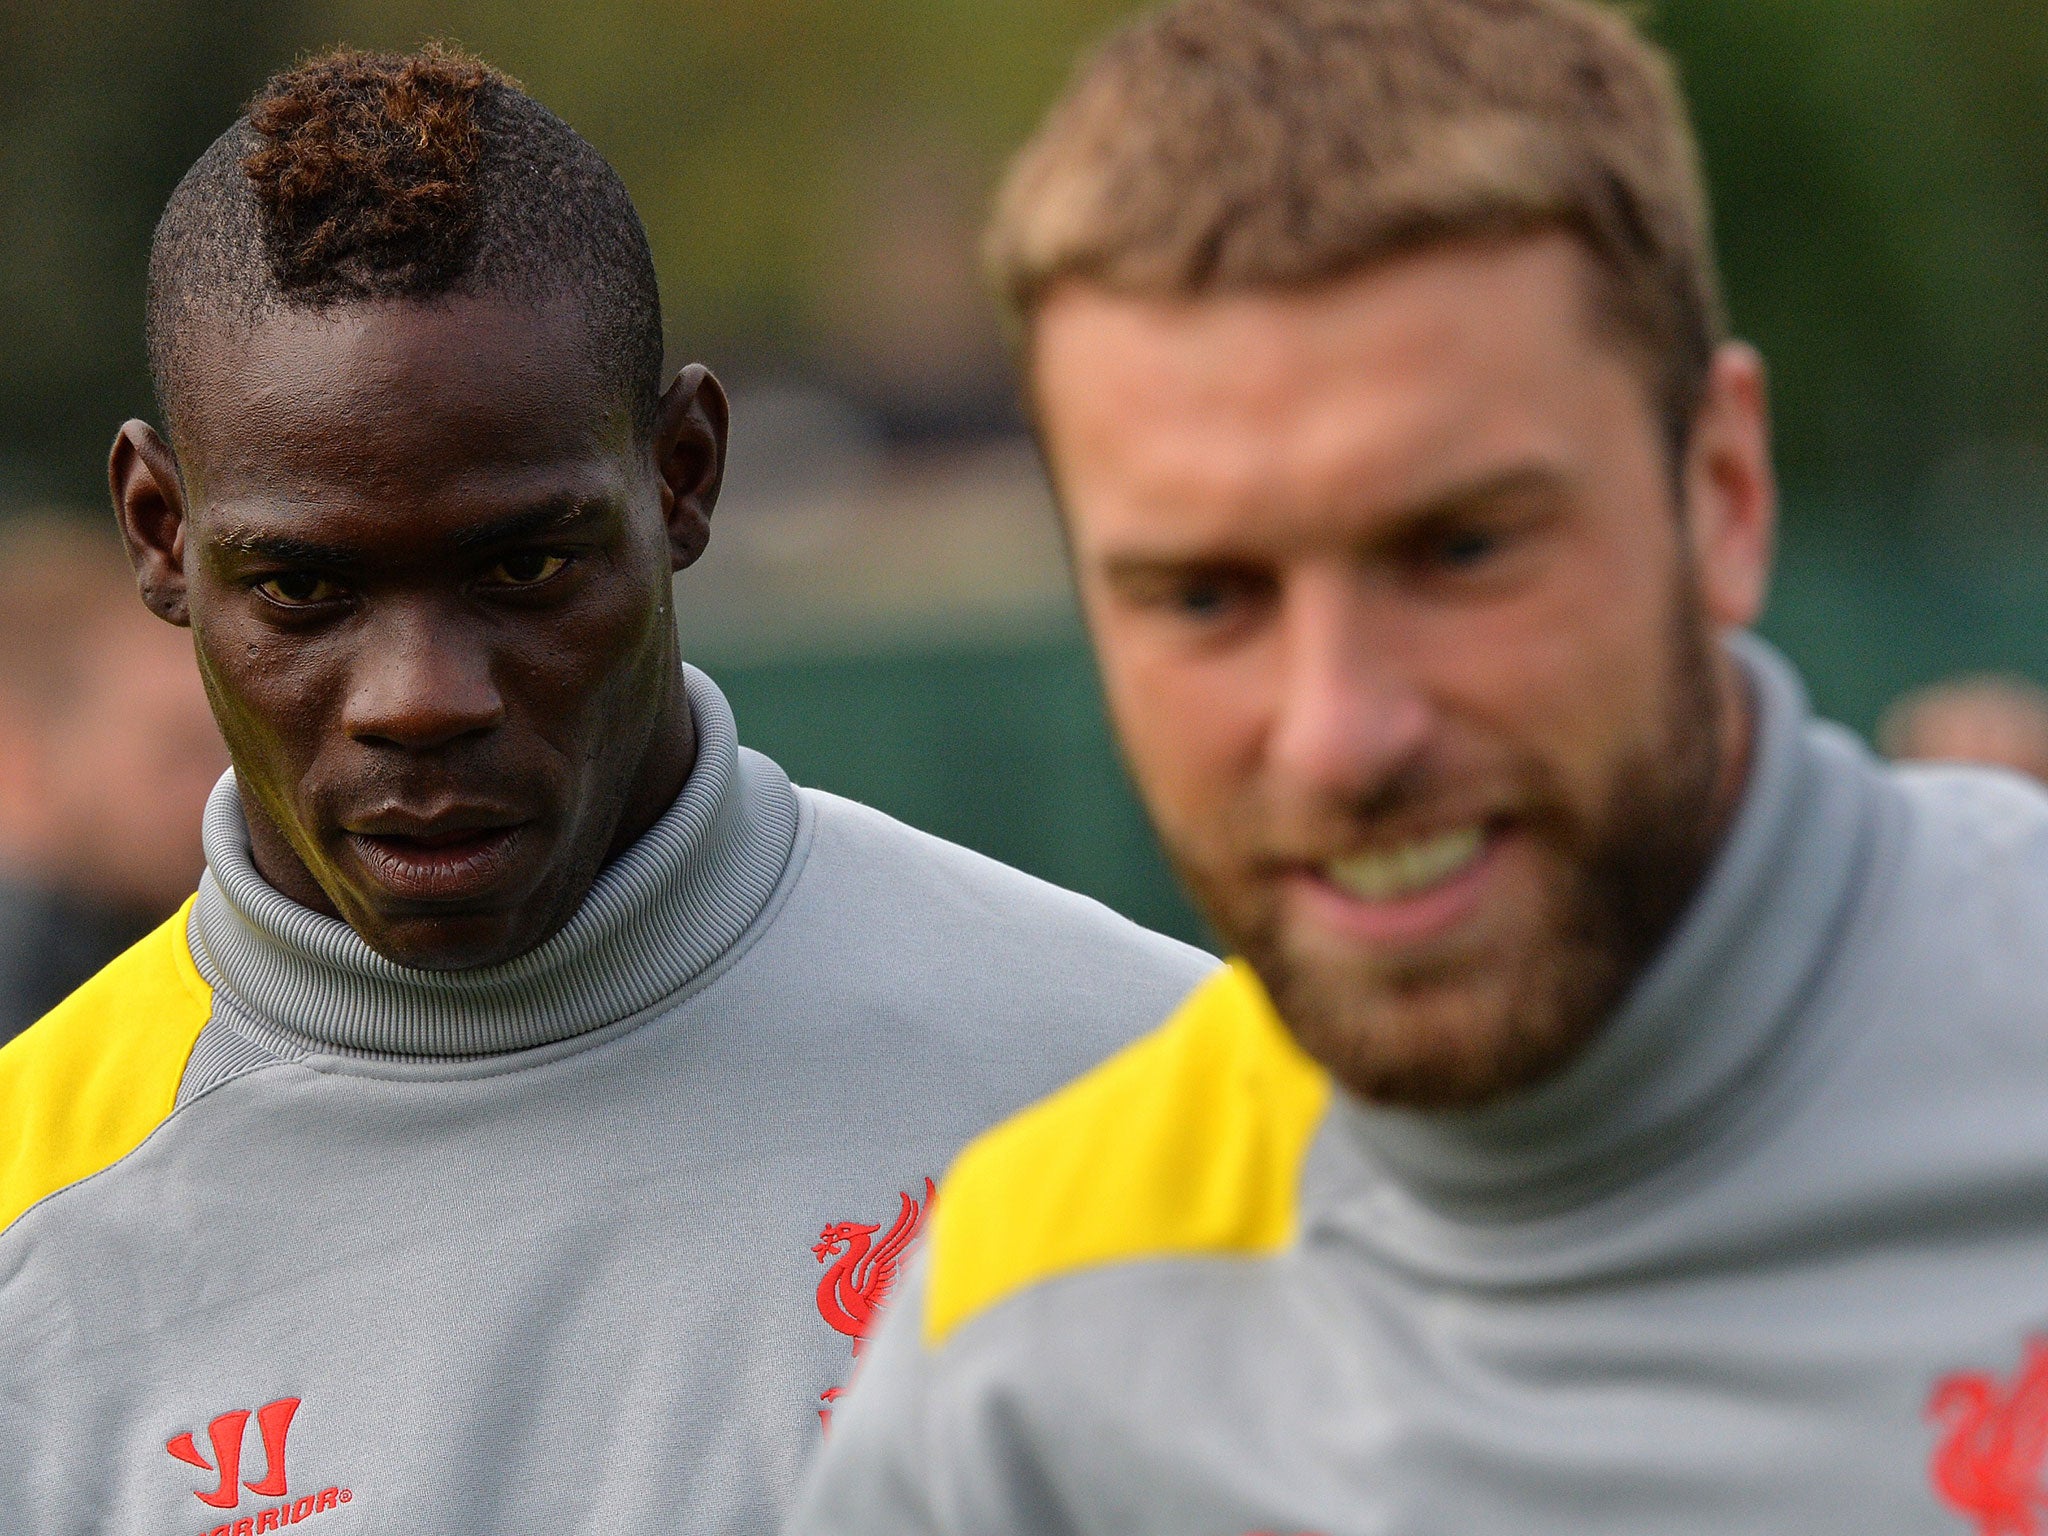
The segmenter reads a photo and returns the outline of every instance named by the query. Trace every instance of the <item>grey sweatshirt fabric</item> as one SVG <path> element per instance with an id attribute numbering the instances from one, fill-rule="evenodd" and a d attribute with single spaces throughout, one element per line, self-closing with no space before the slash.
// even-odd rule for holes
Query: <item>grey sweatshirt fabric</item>
<path id="1" fill-rule="evenodd" d="M 1761 723 L 1745 801 L 1709 879 L 1666 949 L 1594 1049 L 1560 1078 L 1500 1108 L 1452 1116 L 1390 1113 L 1333 1093 L 1302 1164 L 1295 1235 L 1269 1255 L 1168 1255 L 1068 1272 L 1016 1291 L 927 1347 L 922 1270 L 876 1340 L 790 1536 L 1116 1532 L 1116 1536 L 1757 1533 L 2023 1536 L 2043 1528 L 2048 1499 L 2048 796 L 2016 779 L 1976 769 L 1893 771 L 1839 729 L 1812 721 L 1790 668 L 1758 643 L 1742 643 Z"/>
<path id="2" fill-rule="evenodd" d="M 132 1154 L 37 1203 L 0 1235 L 0 1533 L 251 1536 L 314 1519 L 334 1535 L 773 1531 L 851 1366 L 856 1333 L 890 1288 L 884 1245 L 906 1251 L 928 1205 L 926 1184 L 970 1135 L 1128 1041 L 1214 967 L 1210 957 L 1136 928 L 1105 909 L 832 796 L 793 788 L 773 762 L 739 747 L 729 708 L 708 677 L 689 672 L 700 758 L 678 802 L 601 878 L 567 928 L 532 953 L 490 970 L 430 975 L 391 965 L 340 923 L 293 905 L 255 872 L 232 780 L 217 792 L 205 825 L 210 868 L 188 927 L 192 957 L 214 996 L 169 1115 Z"/>

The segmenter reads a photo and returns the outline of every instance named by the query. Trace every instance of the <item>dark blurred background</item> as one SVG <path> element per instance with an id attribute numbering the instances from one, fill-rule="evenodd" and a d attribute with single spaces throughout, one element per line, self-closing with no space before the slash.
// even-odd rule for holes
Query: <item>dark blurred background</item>
<path id="1" fill-rule="evenodd" d="M 323 43 L 408 46 L 444 36 L 506 67 L 596 143 L 622 171 L 647 220 L 664 284 L 672 361 L 708 360 L 736 395 L 734 466 L 709 556 L 680 586 L 688 651 L 728 687 L 747 740 L 781 758 L 801 781 L 846 793 L 1109 901 L 1144 921 L 1196 937 L 1117 769 L 1068 599 L 1046 496 L 1011 402 L 999 337 L 974 275 L 974 233 L 992 181 L 1085 44 L 1131 7 L 1108 0 L 589 0 L 572 7 L 490 0 L 103 0 L 91 6 L 0 0 L 0 505 L 104 517 L 103 452 L 120 418 L 150 411 L 140 335 L 142 277 L 151 225 L 172 183 L 269 71 Z M 1787 510 L 1780 580 L 1765 629 L 1803 665 L 1823 710 L 1866 732 L 1904 691 L 1958 670 L 2048 677 L 2048 9 L 2037 0 L 1665 0 L 1645 12 L 1681 60 L 1706 147 L 1733 314 L 1773 362 Z"/>

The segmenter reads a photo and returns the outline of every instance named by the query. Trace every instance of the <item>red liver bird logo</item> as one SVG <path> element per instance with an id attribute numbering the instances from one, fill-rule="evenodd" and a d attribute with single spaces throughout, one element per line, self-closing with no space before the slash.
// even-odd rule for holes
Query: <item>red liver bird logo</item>
<path id="1" fill-rule="evenodd" d="M 819 1263 L 830 1265 L 817 1288 L 817 1305 L 824 1322 L 853 1340 L 852 1351 L 857 1356 L 899 1274 L 904 1257 L 926 1221 L 936 1192 L 932 1179 L 925 1178 L 922 1203 L 907 1192 L 900 1193 L 898 1215 L 877 1242 L 880 1225 L 838 1221 L 823 1228 L 812 1251 Z M 829 1430 L 833 1403 L 845 1393 L 841 1386 L 822 1391 L 818 1413 L 822 1424 Z"/>
<path id="2" fill-rule="evenodd" d="M 877 1243 L 878 1224 L 840 1222 L 825 1226 L 812 1250 L 819 1262 L 831 1265 L 817 1287 L 818 1308 L 828 1325 L 853 1339 L 857 1355 L 897 1277 L 905 1252 L 920 1232 L 936 1190 L 931 1179 L 924 1180 L 924 1199 L 921 1203 L 906 1192 L 899 1195 L 900 1206 L 893 1223 Z"/>
<path id="3" fill-rule="evenodd" d="M 2048 1338 L 2036 1337 L 2027 1341 L 2021 1366 L 2009 1384 L 1986 1372 L 1957 1373 L 1938 1382 L 1929 1398 L 1927 1414 L 1948 1427 L 1931 1461 L 1930 1472 L 1935 1491 L 1946 1503 L 1976 1523 L 1980 1536 L 2043 1536 L 2048 1497 L 2042 1485 L 2043 1460 L 2048 1460 Z"/>

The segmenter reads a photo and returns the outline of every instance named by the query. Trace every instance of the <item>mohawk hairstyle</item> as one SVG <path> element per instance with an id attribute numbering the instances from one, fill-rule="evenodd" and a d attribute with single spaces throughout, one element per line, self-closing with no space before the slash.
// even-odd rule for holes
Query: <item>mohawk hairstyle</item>
<path id="1" fill-rule="evenodd" d="M 247 327 L 278 307 L 329 310 L 349 303 L 488 294 L 535 300 L 571 295 L 582 307 L 590 360 L 630 406 L 634 429 L 643 439 L 652 432 L 661 386 L 663 335 L 658 287 L 646 234 L 622 181 L 594 147 L 505 75 L 477 59 L 437 44 L 407 56 L 337 50 L 272 77 L 239 119 L 195 162 L 169 200 L 151 246 L 147 305 L 148 352 L 158 403 L 175 439 L 190 352 L 202 330 L 226 323 Z"/>

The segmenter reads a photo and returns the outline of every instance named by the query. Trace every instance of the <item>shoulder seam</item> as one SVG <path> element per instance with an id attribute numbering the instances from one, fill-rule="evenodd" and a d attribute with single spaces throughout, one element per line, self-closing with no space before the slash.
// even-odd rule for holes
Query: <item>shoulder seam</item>
<path id="1" fill-rule="evenodd" d="M 213 1014 L 213 993 L 197 970 L 190 949 L 190 900 L 176 914 L 108 966 L 8 1047 L 0 1094 L 13 1116 L 0 1157 L 0 1233 L 7 1233 L 47 1199 L 123 1162 L 177 1113 L 178 1091 L 200 1036 Z"/>
<path id="2" fill-rule="evenodd" d="M 197 895 L 187 900 L 174 921 L 178 922 L 177 942 L 173 946 L 172 970 L 189 996 L 211 1013 L 216 989 L 200 973 L 192 947 L 191 927 L 196 913 Z"/>
<path id="3" fill-rule="evenodd" d="M 936 1347 L 958 1326 L 1014 1295 L 1071 1273 L 1156 1259 L 1250 1256 L 1284 1250 L 1297 1236 L 1301 1173 L 1331 1092 L 1328 1075 L 1295 1045 L 1250 969 L 1238 961 L 1199 984 L 1165 1024 L 1055 1094 L 976 1139 L 956 1160 L 936 1203 L 923 1322 L 926 1345 Z"/>
<path id="4" fill-rule="evenodd" d="M 146 1148 L 188 1109 L 211 1097 L 218 1090 L 251 1075 L 271 1068 L 297 1065 L 286 1060 L 273 1060 L 213 1084 L 183 1104 L 177 1105 L 151 1128 L 142 1140 L 108 1163 L 48 1192 L 20 1212 L 14 1220 L 0 1230 L 0 1242 L 5 1242 L 20 1224 L 42 1208 L 118 1170 Z"/>

